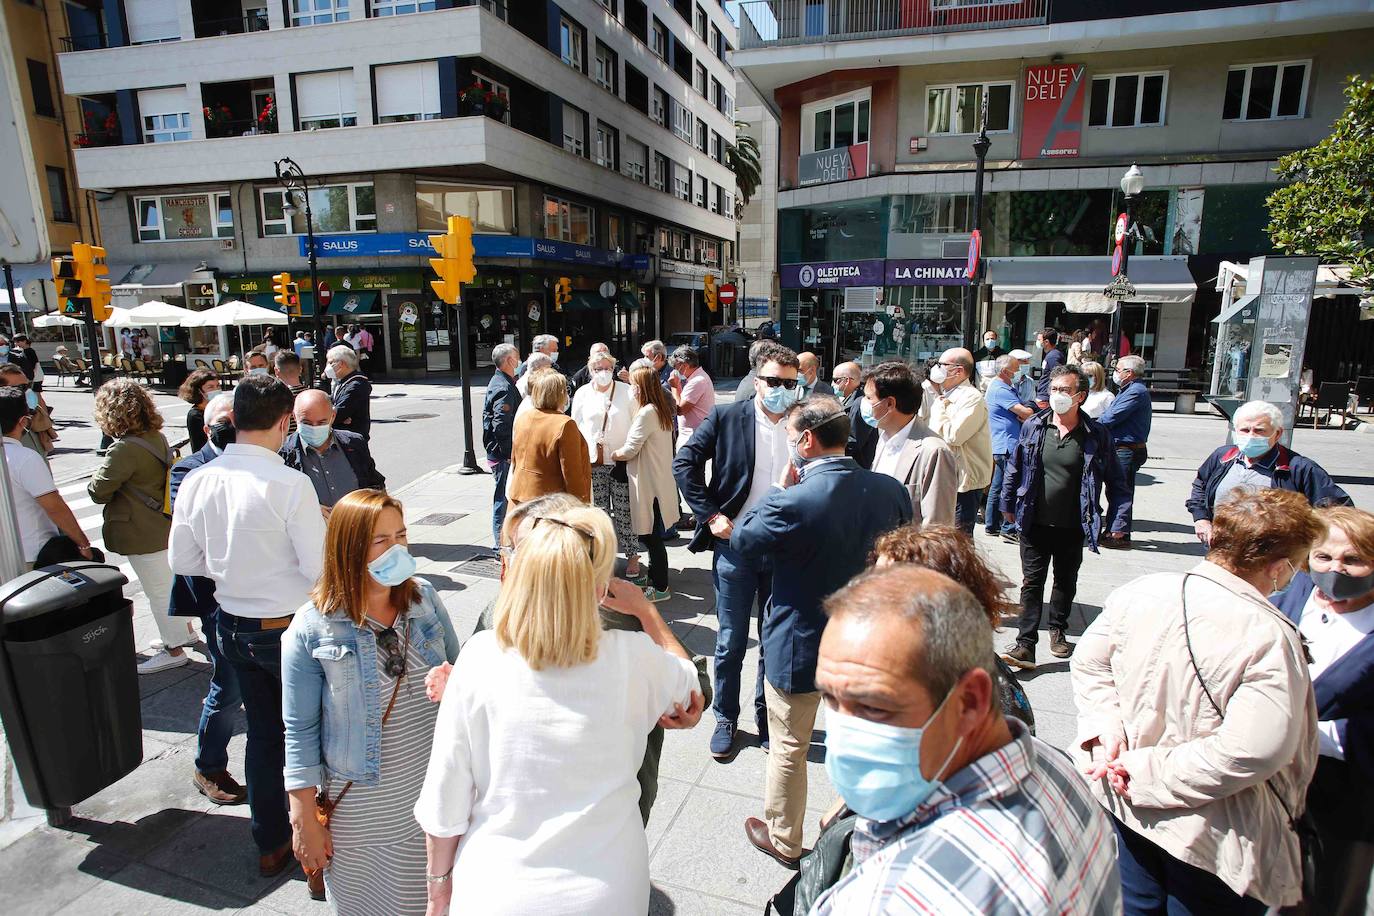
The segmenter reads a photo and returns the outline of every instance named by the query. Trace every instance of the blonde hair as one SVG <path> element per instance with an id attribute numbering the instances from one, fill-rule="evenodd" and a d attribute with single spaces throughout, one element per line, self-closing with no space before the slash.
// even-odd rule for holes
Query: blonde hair
<path id="1" fill-rule="evenodd" d="M 404 517 L 403 507 L 399 501 L 380 490 L 358 489 L 344 496 L 331 510 L 325 537 L 323 571 L 311 594 L 311 600 L 322 615 L 338 614 L 347 617 L 357 626 L 362 626 L 366 615 L 366 596 L 371 580 L 367 567 L 367 557 L 378 521 L 385 509 L 394 509 Z M 413 579 L 391 588 L 391 604 L 398 612 L 406 610 L 419 599 L 419 587 Z"/>
<path id="2" fill-rule="evenodd" d="M 123 378 L 112 380 L 102 385 L 95 394 L 94 418 L 101 431 L 115 439 L 130 436 L 140 436 L 148 432 L 160 430 L 163 425 L 163 419 L 145 388 L 133 379 Z"/>
<path id="3" fill-rule="evenodd" d="M 541 515 L 519 544 L 494 610 L 493 630 L 499 647 L 515 649 L 533 670 L 573 667 L 596 660 L 601 632 L 599 593 L 610 580 L 617 548 L 613 527 L 609 517 L 600 509 L 585 507 Z"/>
<path id="4" fill-rule="evenodd" d="M 1337 528 L 1344 532 L 1361 558 L 1368 562 L 1374 563 L 1374 514 L 1351 506 L 1326 506 L 1315 510 L 1318 519 L 1326 525 L 1328 529 Z M 1315 543 L 1314 547 L 1323 540 L 1325 536 Z"/>
<path id="5" fill-rule="evenodd" d="M 530 373 L 527 391 L 527 395 L 535 408 L 547 411 L 562 411 L 567 399 L 567 385 L 565 377 L 552 368 L 542 368 Z"/>
<path id="6" fill-rule="evenodd" d="M 1090 360 L 1085 360 L 1080 363 L 1079 368 L 1088 378 L 1090 382 L 1090 391 L 1100 391 L 1105 390 L 1106 384 L 1105 370 L 1101 363 Z"/>

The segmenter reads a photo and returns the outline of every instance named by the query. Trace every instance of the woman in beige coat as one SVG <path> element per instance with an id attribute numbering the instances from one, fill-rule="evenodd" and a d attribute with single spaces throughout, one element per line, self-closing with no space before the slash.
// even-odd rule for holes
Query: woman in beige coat
<path id="1" fill-rule="evenodd" d="M 1189 572 L 1149 574 L 1114 591 L 1075 649 L 1071 673 L 1080 722 L 1074 752 L 1100 801 L 1115 821 L 1125 914 L 1181 912 L 1199 913 L 1255 913 L 1300 902 L 1302 878 L 1299 842 L 1290 821 L 1301 812 L 1317 759 L 1317 715 L 1302 642 L 1296 626 L 1266 599 L 1289 582 L 1324 528 L 1301 493 L 1242 490 L 1217 508 L 1208 558 Z"/>
<path id="2" fill-rule="evenodd" d="M 611 455 L 615 461 L 627 461 L 632 524 L 648 554 L 650 584 L 645 590 L 646 597 L 655 603 L 671 598 L 668 580 L 668 565 L 665 542 L 668 529 L 675 525 L 679 517 L 676 483 L 672 471 L 674 418 L 676 410 L 651 367 L 641 366 L 630 371 L 631 392 L 637 406 L 625 444 Z"/>

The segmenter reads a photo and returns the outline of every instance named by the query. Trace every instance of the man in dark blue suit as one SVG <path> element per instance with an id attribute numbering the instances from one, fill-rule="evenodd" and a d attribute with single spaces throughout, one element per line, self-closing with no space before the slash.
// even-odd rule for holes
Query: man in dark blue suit
<path id="1" fill-rule="evenodd" d="M 194 781 L 198 790 L 216 804 L 243 804 L 247 797 L 246 789 L 229 775 L 227 746 L 233 731 L 233 714 L 241 704 L 241 694 L 235 670 L 223 658 L 216 636 L 218 605 L 213 582 L 208 577 L 174 576 L 169 605 L 170 616 L 199 616 L 212 666 L 211 678 L 198 726 Z M 181 484 L 190 472 L 215 460 L 234 439 L 232 394 L 224 393 L 212 398 L 205 410 L 205 431 L 209 440 L 204 447 L 176 464 L 170 471 L 169 493 L 173 507 Z"/>
<path id="2" fill-rule="evenodd" d="M 718 628 L 715 656 L 715 694 L 712 707 L 717 721 L 709 748 L 717 760 L 730 757 L 740 708 L 741 669 L 747 645 L 749 620 L 756 599 L 761 615 L 772 589 L 772 570 L 769 562 L 745 559 L 731 546 L 732 524 L 765 497 L 789 463 L 784 415 L 796 401 L 799 388 L 797 355 L 771 340 L 760 347 L 753 397 L 714 409 L 677 453 L 673 466 L 678 485 L 698 524 L 689 548 L 692 552 L 713 551 L 712 573 Z M 761 743 L 768 744 L 767 713 L 763 697 L 764 663 L 761 656 L 755 690 L 755 718 Z M 712 467 L 711 480 L 705 479 L 708 462 Z"/>
<path id="3" fill-rule="evenodd" d="M 515 416 L 522 398 L 516 386 L 515 374 L 519 361 L 518 351 L 512 344 L 499 344 L 491 350 L 495 370 L 487 386 L 482 415 L 482 429 L 483 443 L 494 480 L 492 531 L 494 545 L 499 548 L 501 531 L 507 507 L 506 487 L 513 447 L 513 428 Z"/>
<path id="4" fill-rule="evenodd" d="M 891 476 L 865 470 L 845 454 L 851 419 L 834 397 L 814 396 L 792 407 L 786 418 L 791 461 L 769 494 L 735 525 L 730 546 L 744 558 L 773 565 L 773 590 L 762 622 L 762 650 L 766 680 L 765 691 L 771 747 L 768 758 L 764 810 L 766 820 L 750 817 L 745 822 L 746 835 L 757 848 L 791 868 L 800 858 L 807 791 L 807 757 L 820 701 L 815 679 L 821 637 L 827 621 L 822 602 L 863 570 L 877 536 L 913 521 L 912 503 L 904 486 Z"/>

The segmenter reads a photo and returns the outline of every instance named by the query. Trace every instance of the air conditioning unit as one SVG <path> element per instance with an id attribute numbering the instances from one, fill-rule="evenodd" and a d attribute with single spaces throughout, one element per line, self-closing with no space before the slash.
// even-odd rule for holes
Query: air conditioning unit
<path id="1" fill-rule="evenodd" d="M 233 250 L 235 247 L 235 239 L 231 238 L 220 239 L 220 246 L 221 250 Z"/>

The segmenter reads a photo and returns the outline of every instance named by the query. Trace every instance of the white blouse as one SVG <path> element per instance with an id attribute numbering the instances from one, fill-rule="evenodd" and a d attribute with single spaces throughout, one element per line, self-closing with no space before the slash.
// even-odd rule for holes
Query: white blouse
<path id="1" fill-rule="evenodd" d="M 1116 395 L 1106 389 L 1088 393 L 1082 408 L 1083 412 L 1093 419 L 1098 419 L 1106 410 L 1114 400 Z"/>
<path id="2" fill-rule="evenodd" d="M 650 890 L 647 842 L 638 809 L 639 787 L 636 778 L 650 729 L 677 702 L 686 706 L 699 681 L 693 663 L 664 652 L 642 632 L 603 631 L 596 660 L 570 669 L 532 670 L 515 650 L 501 650 L 492 631 L 475 634 L 463 648 L 442 701 L 426 780 L 415 809 L 416 820 L 430 836 L 462 836 L 452 877 L 454 910 L 487 914 L 611 914 L 647 912 Z"/>
<path id="3" fill-rule="evenodd" d="M 610 455 L 625 444 L 637 406 L 630 393 L 631 385 L 614 379 L 610 391 L 603 392 L 596 390 L 594 382 L 584 385 L 578 389 L 574 395 L 571 408 L 571 415 L 588 445 L 589 459 L 595 463 L 597 436 L 604 430 L 604 463 L 613 465 Z"/>

